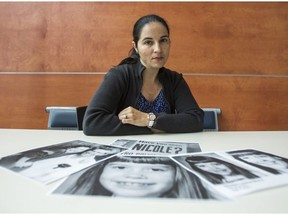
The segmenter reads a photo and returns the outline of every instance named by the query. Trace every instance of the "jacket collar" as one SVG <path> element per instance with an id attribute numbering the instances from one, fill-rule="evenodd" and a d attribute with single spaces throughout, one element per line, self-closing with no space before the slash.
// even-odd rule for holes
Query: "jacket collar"
<path id="1" fill-rule="evenodd" d="M 139 58 L 136 64 L 137 70 L 137 75 L 141 77 L 142 77 L 142 74 L 143 72 L 146 68 L 141 62 Z"/>
<path id="2" fill-rule="evenodd" d="M 142 75 L 143 71 L 147 68 L 141 63 L 140 59 L 139 59 L 136 64 L 137 71 L 137 75 L 141 77 L 142 77 Z M 158 77 L 161 77 L 161 74 L 163 74 L 163 71 L 164 67 L 163 67 L 159 69 L 158 73 Z"/>

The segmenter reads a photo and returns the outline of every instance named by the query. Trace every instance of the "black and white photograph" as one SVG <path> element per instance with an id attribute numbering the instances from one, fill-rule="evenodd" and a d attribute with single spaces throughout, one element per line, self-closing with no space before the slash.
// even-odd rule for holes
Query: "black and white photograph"
<path id="1" fill-rule="evenodd" d="M 104 161 L 72 175 L 70 176 L 51 193 L 55 194 L 88 195 L 133 198 L 181 198 L 205 200 L 223 200 L 228 198 L 218 193 L 212 187 L 202 182 L 200 178 L 184 169 L 168 157 L 138 156 L 123 156 L 117 155 Z"/>
<path id="2" fill-rule="evenodd" d="M 248 179 L 254 179 L 259 177 L 248 170 L 231 163 L 226 160 L 222 158 L 220 159 L 218 155 L 211 153 L 212 154 L 196 155 L 191 155 L 186 157 L 185 160 L 188 164 L 192 170 L 198 173 L 205 178 L 210 182 L 214 184 L 227 184 L 237 182 L 244 181 Z"/>
<path id="3" fill-rule="evenodd" d="M 278 175 L 283 174 L 288 174 L 288 159 L 269 153 L 268 153 L 253 149 L 247 149 L 243 150 L 238 150 L 226 152 L 230 155 L 235 159 L 242 162 L 260 169 L 272 174 Z"/>
<path id="4" fill-rule="evenodd" d="M 239 161 L 229 157 L 226 152 L 208 152 L 204 153 L 187 154 L 183 155 L 175 156 L 170 157 L 189 171 L 199 176 L 199 177 L 213 185 L 219 191 L 220 191 L 229 197 L 234 197 L 245 194 L 251 193 L 256 191 L 278 186 L 288 183 L 288 178 L 281 178 L 266 174 L 268 173 L 261 170 Z M 243 150 L 238 150 L 235 152 L 242 151 Z"/>
<path id="5" fill-rule="evenodd" d="M 135 140 L 131 140 L 133 141 L 129 142 L 129 148 L 125 151 L 120 154 L 129 156 L 134 155 L 172 155 L 183 154 L 187 153 L 200 152 L 202 151 L 200 146 L 199 143 L 178 142 L 164 141 L 153 141 Z M 118 142 L 123 143 L 128 143 L 129 140 L 121 140 Z M 117 140 L 111 145 L 117 144 L 118 140 Z"/>
<path id="6" fill-rule="evenodd" d="M 8 169 L 21 175 L 45 184 L 52 182 L 92 165 L 106 158 L 125 150 L 122 148 L 104 145 L 77 140 L 66 142 L 26 151 L 0 158 L 0 166 L 4 168 Z"/>
<path id="7" fill-rule="evenodd" d="M 115 140 L 115 141 L 111 143 L 111 145 L 120 147 L 127 148 L 127 149 L 134 145 L 138 140 L 126 139 L 119 139 Z"/>

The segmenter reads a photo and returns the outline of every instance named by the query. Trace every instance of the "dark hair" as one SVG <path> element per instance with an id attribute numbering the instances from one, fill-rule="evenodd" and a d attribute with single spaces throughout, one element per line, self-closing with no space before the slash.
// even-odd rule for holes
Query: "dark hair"
<path id="1" fill-rule="evenodd" d="M 137 46 L 140 36 L 142 30 L 145 25 L 152 22 L 158 22 L 162 24 L 167 30 L 169 36 L 170 31 L 169 27 L 167 23 L 163 18 L 159 16 L 154 14 L 150 14 L 142 17 L 136 21 L 135 25 L 134 23 L 133 34 L 133 40 Z M 130 52 L 129 50 L 129 57 L 126 58 L 122 60 L 119 64 L 120 65 L 125 64 L 129 64 L 137 62 L 138 58 L 139 60 L 139 55 L 134 48 L 131 48 Z"/>
<path id="2" fill-rule="evenodd" d="M 258 168 L 271 173 L 274 174 L 281 174 L 281 172 L 271 167 L 268 167 L 263 165 L 257 164 L 250 162 L 247 161 L 241 158 L 243 157 L 240 156 L 255 155 L 266 155 L 272 157 L 276 159 L 281 160 L 287 163 L 288 166 L 288 160 L 284 158 L 280 157 L 279 156 L 255 150 L 241 150 L 239 151 L 232 151 L 228 153 L 233 156 L 236 160 L 238 160 L 247 164 Z"/>
<path id="3" fill-rule="evenodd" d="M 234 175 L 242 175 L 249 179 L 256 178 L 260 178 L 249 171 L 245 169 L 230 163 L 226 161 L 221 160 L 213 157 L 205 156 L 190 156 L 185 159 L 191 167 L 192 169 L 201 174 L 208 180 L 214 184 L 219 184 L 223 183 L 224 177 L 220 174 L 211 173 L 207 171 L 205 171 L 201 169 L 196 166 L 197 163 L 215 162 L 226 165 L 226 166 L 230 168 Z"/>
<path id="4" fill-rule="evenodd" d="M 128 162 L 133 163 L 137 163 L 164 164 L 169 165 L 173 167 L 175 171 L 175 185 L 159 197 L 166 198 L 183 198 L 206 199 L 216 199 L 216 197 L 207 190 L 204 186 L 199 178 L 193 174 L 182 168 L 168 157 L 158 157 L 120 156 L 118 155 L 106 160 L 105 162 L 96 164 L 85 170 L 79 172 L 73 175 L 67 179 L 67 187 L 57 189 L 57 193 L 85 195 L 91 195 L 112 196 L 112 193 L 102 186 L 99 180 L 105 166 L 109 163 L 115 161 Z"/>

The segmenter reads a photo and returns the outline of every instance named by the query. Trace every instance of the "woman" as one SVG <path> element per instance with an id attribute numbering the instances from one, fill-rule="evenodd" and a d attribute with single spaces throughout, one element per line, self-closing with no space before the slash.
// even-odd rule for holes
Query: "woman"
<path id="1" fill-rule="evenodd" d="M 150 198 L 154 197 L 169 198 L 183 198 L 206 199 L 216 199 L 216 197 L 202 185 L 201 181 L 195 176 L 179 166 L 167 157 L 133 157 L 115 156 L 107 160 L 70 177 L 55 191 L 57 193 L 87 195 L 95 195 L 110 196 L 129 197 Z"/>
<path id="2" fill-rule="evenodd" d="M 122 60 L 120 64 L 109 71 L 88 106 L 84 117 L 83 128 L 83 132 L 87 135 L 121 135 L 144 134 L 151 134 L 157 132 L 182 133 L 187 132 L 198 132 L 203 130 L 203 118 L 204 112 L 199 107 L 182 75 L 174 71 L 164 68 L 164 66 L 168 58 L 170 49 L 169 27 L 164 19 L 156 15 L 148 15 L 141 18 L 135 23 L 133 31 L 133 47 L 130 52 L 130 57 Z"/>
<path id="3" fill-rule="evenodd" d="M 205 156 L 190 156 L 185 159 L 194 171 L 198 172 L 199 173 L 205 178 L 212 183 L 215 184 L 231 183 L 246 180 L 248 179 L 259 178 L 259 177 L 249 171 L 245 169 L 230 163 L 213 157 Z"/>

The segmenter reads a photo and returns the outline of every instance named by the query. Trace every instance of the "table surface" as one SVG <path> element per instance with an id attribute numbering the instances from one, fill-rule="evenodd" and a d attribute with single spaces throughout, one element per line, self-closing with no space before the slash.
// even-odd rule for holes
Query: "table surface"
<path id="1" fill-rule="evenodd" d="M 48 194 L 59 182 L 47 185 L 43 185 L 18 175 L 5 169 L 0 169 L 1 182 L 0 187 L 0 213 L 102 213 L 120 214 L 127 213 L 139 213 L 143 214 L 154 213 L 249 213 L 288 213 L 288 204 L 287 200 L 288 190 L 288 185 L 284 186 L 271 188 L 238 197 L 232 201 L 196 201 L 188 199 L 138 199 L 120 198 L 114 199 L 110 197 L 82 196 L 68 196 Z M 121 136 L 85 136 L 82 131 L 40 130 L 6 129 L 0 129 L 0 157 L 31 149 L 73 140 L 81 140 L 103 144 L 109 144 L 118 139 L 132 139 L 152 141 L 174 141 L 199 143 L 203 152 L 210 151 L 251 148 L 276 154 L 288 158 L 288 131 L 220 132 L 207 132 L 180 134 L 164 134 Z"/>

